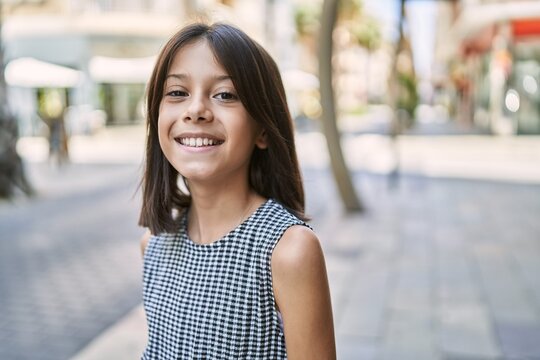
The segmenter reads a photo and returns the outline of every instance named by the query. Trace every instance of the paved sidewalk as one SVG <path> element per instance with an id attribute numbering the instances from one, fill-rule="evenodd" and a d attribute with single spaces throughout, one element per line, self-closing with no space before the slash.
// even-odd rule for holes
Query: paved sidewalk
<path id="1" fill-rule="evenodd" d="M 304 171 L 308 209 L 325 250 L 332 293 L 339 359 L 459 360 L 540 359 L 540 284 L 537 277 L 540 272 L 540 165 L 540 137 L 501 138 L 481 136 L 441 136 L 433 137 L 405 136 L 398 140 L 399 160 L 403 175 L 397 186 L 393 188 L 385 175 L 395 165 L 394 148 L 386 137 L 374 134 L 345 137 L 344 144 L 347 159 L 355 175 L 355 184 L 368 208 L 366 214 L 344 215 L 339 202 L 334 184 L 328 169 L 323 137 L 316 133 L 299 134 L 299 154 Z M 143 140 L 141 128 L 116 128 L 90 138 L 73 139 L 72 156 L 78 162 L 139 163 Z M 145 334 L 144 316 L 139 306 L 98 337 L 73 358 L 77 360 L 134 359 L 144 346 Z M 20 144 L 21 151 L 29 161 L 41 161 L 35 139 L 25 139 Z M 124 131 L 131 132 L 129 137 L 119 137 Z"/>
<path id="2" fill-rule="evenodd" d="M 450 135 L 424 136 L 424 127 L 433 128 L 437 124 L 428 124 L 392 142 L 387 136 L 375 133 L 345 134 L 342 141 L 345 157 L 351 170 L 379 174 L 388 174 L 398 162 L 402 172 L 431 177 L 448 177 L 529 183 L 540 183 L 540 136 L 525 136 L 503 137 L 484 135 L 470 135 L 456 136 L 449 130 Z M 142 125 L 107 128 L 93 136 L 74 136 L 70 142 L 70 155 L 72 162 L 80 164 L 133 164 L 140 165 L 143 154 L 145 129 Z M 306 132 L 297 134 L 297 149 L 303 168 L 327 169 L 329 164 L 325 140 L 320 132 Z M 45 138 L 24 138 L 19 141 L 18 150 L 27 161 L 40 163 L 47 161 L 47 144 Z M 444 129 L 453 127 L 441 124 Z"/>
<path id="3" fill-rule="evenodd" d="M 389 190 L 385 179 L 359 175 L 357 181 L 369 211 L 363 215 L 343 215 L 331 191 L 314 202 L 315 189 L 332 188 L 329 173 L 307 170 L 307 176 L 311 211 L 315 216 L 313 224 L 325 248 L 333 301 L 339 359 L 406 359 L 416 360 L 459 359 L 540 359 L 540 285 L 536 277 L 540 272 L 540 226 L 536 220 L 540 212 L 540 186 L 407 177 L 403 179 L 398 189 Z M 94 342 L 78 356 L 75 360 L 130 359 L 144 346 L 144 318 L 140 308 Z"/>
<path id="4" fill-rule="evenodd" d="M 138 359 L 143 352 L 147 337 L 147 327 L 143 308 L 139 305 L 122 319 L 105 331 L 95 339 L 79 353 L 71 359 L 74 360 L 80 360 L 93 359 L 98 360 L 112 359 L 116 360 L 129 359 Z"/>
<path id="5" fill-rule="evenodd" d="M 347 138 L 344 144 L 349 163 L 355 171 L 355 184 L 368 208 L 364 215 L 345 215 L 338 201 L 335 187 L 328 171 L 323 139 L 316 133 L 299 135 L 300 158 L 303 163 L 309 211 L 314 217 L 313 223 L 325 250 L 333 300 L 339 359 L 450 360 L 540 359 L 540 284 L 537 277 L 540 272 L 540 168 L 540 138 L 497 138 L 481 136 L 451 137 L 405 137 L 399 140 L 401 166 L 405 174 L 396 188 L 392 188 L 385 174 L 393 165 L 391 145 L 385 137 L 367 135 Z M 79 360 L 115 359 L 134 359 L 144 346 L 146 325 L 140 306 L 94 341 L 74 359 Z"/>
<path id="6" fill-rule="evenodd" d="M 137 225 L 139 198 L 134 196 L 140 171 L 135 165 L 72 164 L 59 169 L 51 168 L 43 163 L 26 163 L 27 173 L 37 192 L 37 196 L 29 199 L 21 197 L 12 202 L 0 202 L 0 360 L 57 360 L 68 359 L 98 334 L 122 317 L 141 301 L 141 257 L 137 242 L 143 231 Z"/>

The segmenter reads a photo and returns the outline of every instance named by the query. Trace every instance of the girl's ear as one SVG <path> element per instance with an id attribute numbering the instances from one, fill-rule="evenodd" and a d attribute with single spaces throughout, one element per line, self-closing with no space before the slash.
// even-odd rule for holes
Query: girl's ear
<path id="1" fill-rule="evenodd" d="M 255 141 L 255 145 L 260 149 L 265 149 L 268 147 L 266 131 L 264 130 L 262 130 L 257 137 Z"/>

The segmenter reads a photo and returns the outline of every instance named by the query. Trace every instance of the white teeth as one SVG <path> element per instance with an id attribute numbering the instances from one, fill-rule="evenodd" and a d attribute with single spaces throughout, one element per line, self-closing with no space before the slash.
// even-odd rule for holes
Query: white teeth
<path id="1" fill-rule="evenodd" d="M 216 145 L 218 144 L 218 140 L 211 139 L 207 138 L 181 138 L 180 141 L 181 144 L 187 146 L 194 147 L 211 146 Z"/>

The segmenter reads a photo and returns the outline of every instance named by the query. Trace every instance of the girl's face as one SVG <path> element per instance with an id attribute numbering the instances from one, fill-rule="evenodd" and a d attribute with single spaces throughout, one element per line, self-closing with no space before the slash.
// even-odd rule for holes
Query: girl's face
<path id="1" fill-rule="evenodd" d="M 250 116 L 239 99 L 230 77 L 216 60 L 212 51 L 204 39 L 185 46 L 176 53 L 166 78 L 163 95 L 159 109 L 158 134 L 160 145 L 165 156 L 175 169 L 191 183 L 220 182 L 235 178 L 247 180 L 250 157 L 255 146 L 266 148 L 265 138 L 260 128 Z"/>

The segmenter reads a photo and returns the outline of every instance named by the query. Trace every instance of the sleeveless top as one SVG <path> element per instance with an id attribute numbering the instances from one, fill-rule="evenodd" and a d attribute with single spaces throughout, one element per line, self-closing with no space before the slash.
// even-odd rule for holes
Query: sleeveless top
<path id="1" fill-rule="evenodd" d="M 220 239 L 210 244 L 196 244 L 187 236 L 187 215 L 182 215 L 182 225 L 178 234 L 163 234 L 151 237 L 145 251 L 143 271 L 143 300 L 149 329 L 148 344 L 142 356 L 142 360 L 197 359 L 287 359 L 283 330 L 280 317 L 276 307 L 272 285 L 271 258 L 274 247 L 287 229 L 294 225 L 307 225 L 274 200 L 269 199 L 241 224 Z"/>

